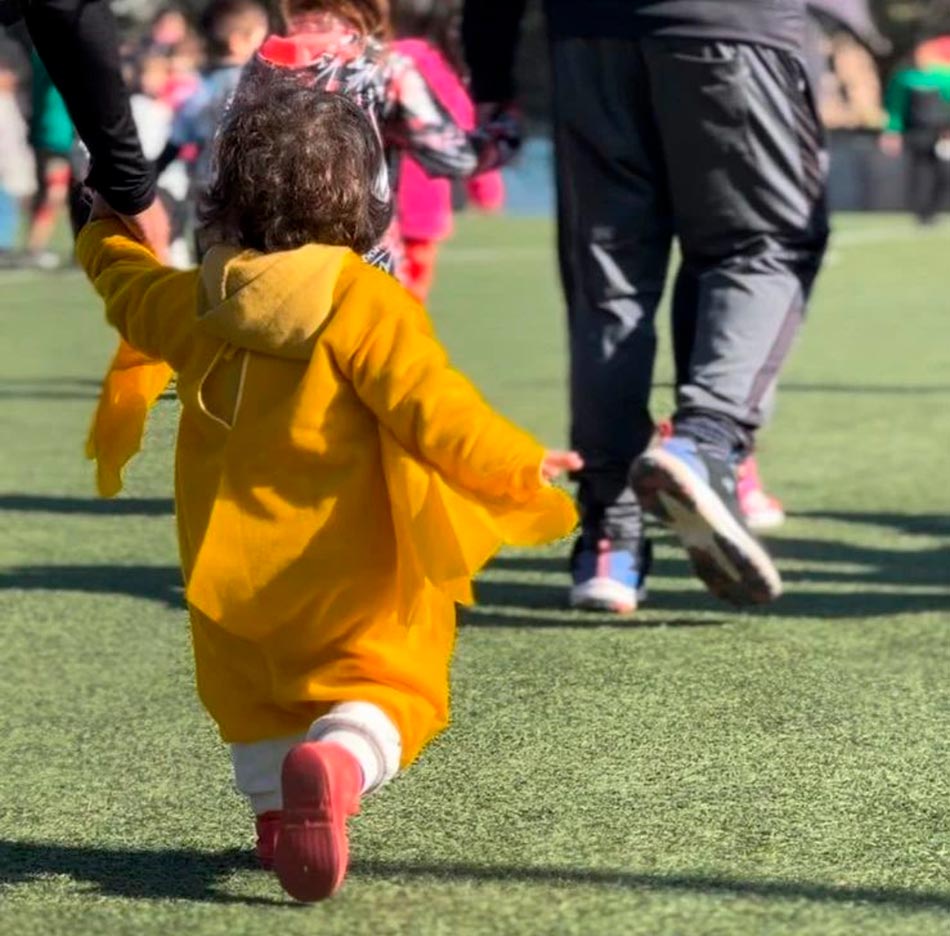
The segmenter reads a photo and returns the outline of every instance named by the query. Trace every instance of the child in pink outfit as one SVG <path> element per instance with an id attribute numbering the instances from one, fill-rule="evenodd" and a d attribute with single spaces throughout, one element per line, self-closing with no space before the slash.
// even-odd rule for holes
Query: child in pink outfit
<path id="1" fill-rule="evenodd" d="M 452 205 L 452 184 L 448 179 L 431 177 L 407 151 L 400 162 L 396 195 L 396 213 L 403 240 L 405 255 L 403 283 L 420 301 L 425 301 L 432 284 L 439 243 L 451 235 L 453 228 Z M 451 62 L 451 51 L 447 46 L 449 31 L 448 15 L 438 2 L 430 4 L 416 3 L 395 3 L 392 13 L 394 29 L 400 38 L 392 45 L 395 51 L 413 62 L 434 95 L 459 126 L 471 132 L 476 126 L 475 107 L 456 69 Z M 505 194 L 501 172 L 493 169 L 466 180 L 466 193 L 470 202 L 481 211 L 494 212 L 502 210 Z"/>

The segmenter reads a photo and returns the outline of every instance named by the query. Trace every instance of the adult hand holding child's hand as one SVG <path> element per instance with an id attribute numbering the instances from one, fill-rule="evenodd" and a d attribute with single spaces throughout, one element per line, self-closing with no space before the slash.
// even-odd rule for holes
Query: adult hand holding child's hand
<path id="1" fill-rule="evenodd" d="M 581 470 L 584 464 L 583 460 L 579 454 L 575 452 L 559 451 L 553 450 L 547 452 L 541 464 L 541 476 L 547 482 L 552 481 L 565 472 Z"/>
<path id="2" fill-rule="evenodd" d="M 158 198 L 144 211 L 136 215 L 128 216 L 117 213 L 98 192 L 94 194 L 89 221 L 115 218 L 122 221 L 135 239 L 149 246 L 159 259 L 163 259 L 168 246 L 169 234 L 169 221 L 165 210 Z"/>
<path id="3" fill-rule="evenodd" d="M 166 211 L 161 201 L 157 197 L 147 209 L 135 215 L 117 215 L 130 230 L 135 238 L 149 246 L 160 260 L 164 260 L 168 248 L 170 237 L 170 222 Z"/>
<path id="4" fill-rule="evenodd" d="M 113 218 L 118 218 L 118 214 L 112 209 L 100 194 L 97 191 L 93 196 L 89 218 L 89 221 L 103 220 Z"/>

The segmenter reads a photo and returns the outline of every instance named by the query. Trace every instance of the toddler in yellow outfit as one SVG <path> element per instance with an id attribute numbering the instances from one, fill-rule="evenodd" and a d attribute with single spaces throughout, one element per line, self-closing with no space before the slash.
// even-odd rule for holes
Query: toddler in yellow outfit
<path id="1" fill-rule="evenodd" d="M 258 816 L 258 853 L 292 896 L 320 900 L 340 887 L 347 867 L 346 821 L 361 797 L 391 779 L 447 724 L 449 667 L 455 633 L 455 604 L 471 601 L 471 577 L 501 544 L 532 545 L 568 535 L 577 521 L 571 499 L 548 483 L 557 474 L 580 466 L 575 454 L 550 452 L 491 410 L 468 381 L 450 367 L 423 310 L 397 282 L 359 259 L 386 228 L 391 207 L 373 193 L 381 153 L 374 130 L 358 108 L 342 97 L 289 87 L 243 104 L 228 116 L 218 142 L 216 178 L 201 217 L 216 241 L 199 270 L 165 268 L 114 219 L 100 199 L 77 244 L 80 261 L 105 302 L 107 317 L 132 348 L 174 369 L 183 406 L 176 455 L 176 514 L 200 697 L 232 749 L 235 779 Z"/>

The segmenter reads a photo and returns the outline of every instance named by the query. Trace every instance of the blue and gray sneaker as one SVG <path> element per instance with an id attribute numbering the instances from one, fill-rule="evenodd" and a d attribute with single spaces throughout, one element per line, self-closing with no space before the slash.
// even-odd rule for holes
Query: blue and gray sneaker
<path id="1" fill-rule="evenodd" d="M 582 537 L 576 541 L 571 558 L 573 585 L 570 592 L 570 604 L 574 608 L 628 615 L 636 611 L 638 605 L 646 596 L 645 580 L 651 563 L 652 553 L 650 543 L 645 541 L 637 554 L 606 539 L 602 539 L 593 545 Z"/>
<path id="2" fill-rule="evenodd" d="M 766 604 L 782 594 L 782 582 L 774 562 L 760 543 L 749 531 L 738 504 L 735 470 L 731 464 L 701 452 L 694 441 L 686 437 L 674 436 L 647 451 L 634 462 L 631 471 L 631 485 L 644 509 L 659 519 L 676 534 L 689 554 L 694 570 L 712 594 L 737 606 Z"/>

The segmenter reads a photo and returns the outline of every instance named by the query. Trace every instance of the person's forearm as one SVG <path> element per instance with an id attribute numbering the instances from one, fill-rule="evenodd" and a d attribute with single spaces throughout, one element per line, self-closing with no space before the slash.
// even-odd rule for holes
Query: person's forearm
<path id="1" fill-rule="evenodd" d="M 157 177 L 162 175 L 167 168 L 177 159 L 181 151 L 182 147 L 178 144 L 174 142 L 168 142 L 163 150 L 155 161 L 154 166 L 155 173 Z"/>
<path id="2" fill-rule="evenodd" d="M 32 0 L 24 5 L 26 22 L 37 51 L 65 101 L 71 117 L 92 158 L 89 184 L 98 190 L 115 210 L 126 215 L 137 214 L 149 206 L 155 197 L 154 172 L 144 157 L 132 117 L 128 94 L 122 78 L 114 19 L 105 0 Z"/>
<path id="3" fill-rule="evenodd" d="M 528 0 L 465 0 L 462 31 L 466 59 L 471 73 L 472 94 L 477 103 L 510 101 L 515 96 L 514 66 L 521 22 Z"/>

